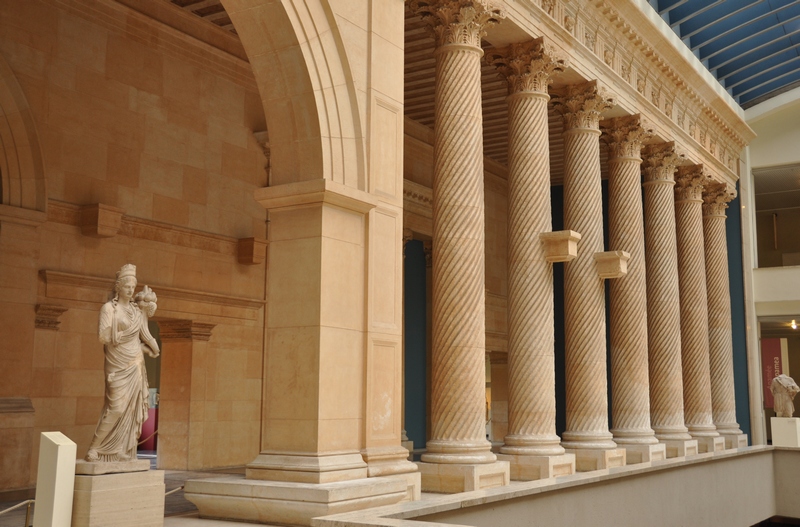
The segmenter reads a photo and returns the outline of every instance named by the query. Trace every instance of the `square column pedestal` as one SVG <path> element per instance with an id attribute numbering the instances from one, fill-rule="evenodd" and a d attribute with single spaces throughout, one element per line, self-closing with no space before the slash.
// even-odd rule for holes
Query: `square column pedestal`
<path id="1" fill-rule="evenodd" d="M 576 472 L 586 472 L 611 468 L 622 467 L 626 465 L 626 450 L 622 448 L 614 449 L 566 449 L 566 453 L 575 455 L 576 467 Z"/>
<path id="2" fill-rule="evenodd" d="M 698 453 L 713 453 L 722 451 L 726 449 L 725 442 L 726 444 L 725 438 L 721 436 L 715 437 L 699 437 L 695 438 L 698 444 Z"/>
<path id="3" fill-rule="evenodd" d="M 568 454 L 549 456 L 516 455 L 498 454 L 497 459 L 503 461 L 507 461 L 510 465 L 510 479 L 514 481 L 530 481 L 557 477 L 571 475 L 575 473 L 576 463 L 574 454 Z"/>
<path id="4" fill-rule="evenodd" d="M 778 447 L 783 447 L 800 448 L 800 418 L 791 417 L 793 418 L 771 417 L 772 445 Z"/>
<path id="5" fill-rule="evenodd" d="M 723 434 L 719 434 L 724 438 L 726 450 L 744 448 L 748 446 L 748 439 L 746 434 Z"/>
<path id="6" fill-rule="evenodd" d="M 626 451 L 626 465 L 645 463 L 657 461 L 662 461 L 667 459 L 667 447 L 660 442 L 655 444 L 625 444 L 621 445 Z"/>
<path id="7" fill-rule="evenodd" d="M 698 440 L 692 439 L 690 440 L 661 440 L 660 442 L 666 446 L 666 455 L 668 459 L 699 455 Z"/>
<path id="8" fill-rule="evenodd" d="M 440 493 L 457 493 L 503 486 L 510 483 L 510 469 L 508 461 L 497 461 L 493 463 L 481 464 L 460 464 L 416 462 L 422 478 L 422 491 Z"/>
<path id="9" fill-rule="evenodd" d="M 149 459 L 125 462 L 91 462 L 77 461 L 76 466 L 72 520 L 72 527 L 113 527 L 117 526 L 162 527 L 164 523 L 165 490 L 163 470 L 150 470 Z"/>

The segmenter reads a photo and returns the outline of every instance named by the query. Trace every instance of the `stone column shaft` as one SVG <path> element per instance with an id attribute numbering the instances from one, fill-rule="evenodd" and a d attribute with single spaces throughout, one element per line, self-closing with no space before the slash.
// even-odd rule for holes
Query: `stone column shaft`
<path id="1" fill-rule="evenodd" d="M 709 348 L 713 421 L 719 433 L 726 436 L 726 447 L 746 446 L 746 436 L 744 446 L 740 444 L 742 432 L 736 420 L 735 392 L 733 371 L 731 311 L 726 234 L 725 213 L 729 201 L 735 197 L 735 191 L 729 189 L 727 185 L 715 182 L 707 185 L 703 197 L 703 227 L 705 242 L 705 254 L 709 325 Z"/>
<path id="2" fill-rule="evenodd" d="M 555 432 L 555 383 L 553 315 L 552 264 L 546 259 L 545 248 L 539 237 L 541 233 L 552 231 L 550 200 L 549 136 L 547 110 L 549 78 L 554 72 L 563 70 L 565 61 L 546 48 L 542 38 L 491 52 L 489 59 L 507 79 L 509 84 L 508 108 L 509 112 L 508 237 L 508 377 L 509 397 L 508 430 L 501 453 L 513 455 L 559 455 L 565 453 Z"/>
<path id="3" fill-rule="evenodd" d="M 440 2 L 412 2 L 412 7 L 432 25 L 436 38 L 435 133 L 433 191 L 433 243 L 432 340 L 432 430 L 423 461 L 431 463 L 491 463 L 496 459 L 485 436 L 485 276 L 483 155 L 480 63 L 483 53 L 479 43 L 485 26 L 496 19 L 497 14 L 480 3 L 464 6 L 462 2 L 445 0 Z"/>
<path id="4" fill-rule="evenodd" d="M 564 116 L 564 221 L 565 227 L 581 234 L 577 258 L 565 264 L 566 417 L 567 424 L 562 443 L 565 448 L 597 450 L 612 449 L 616 447 L 608 430 L 607 386 L 606 378 L 605 301 L 603 280 L 599 277 L 594 258 L 595 253 L 603 252 L 603 230 L 599 142 L 599 120 L 601 112 L 611 107 L 612 101 L 601 93 L 594 82 L 568 87 L 565 94 L 557 99 Z"/>
<path id="5" fill-rule="evenodd" d="M 639 116 L 612 119 L 606 123 L 605 131 L 609 140 L 609 244 L 611 249 L 627 251 L 630 255 L 626 275 L 610 282 L 610 328 L 613 437 L 619 446 L 629 446 L 629 459 L 636 445 L 652 445 L 658 443 L 650 424 L 649 382 L 647 340 L 647 311 L 644 234 L 641 180 L 641 161 L 640 153 L 643 141 L 652 135 L 641 126 Z M 650 461 L 654 454 L 649 447 L 636 452 L 638 461 Z M 662 446 L 659 450 L 662 460 L 664 455 Z"/>
<path id="6" fill-rule="evenodd" d="M 645 241 L 648 329 L 648 347 L 650 390 L 651 424 L 658 439 L 663 442 L 673 441 L 677 443 L 692 440 L 684 423 L 683 385 L 680 336 L 680 314 L 676 229 L 674 209 L 674 173 L 680 160 L 672 142 L 647 147 L 645 151 L 644 185 L 645 203 Z"/>
<path id="7" fill-rule="evenodd" d="M 675 207 L 680 297 L 681 336 L 685 422 L 690 434 L 699 441 L 700 451 L 715 450 L 708 439 L 719 437 L 712 419 L 711 388 L 709 356 L 708 309 L 702 213 L 702 192 L 709 179 L 701 165 L 679 167 L 675 190 Z"/>

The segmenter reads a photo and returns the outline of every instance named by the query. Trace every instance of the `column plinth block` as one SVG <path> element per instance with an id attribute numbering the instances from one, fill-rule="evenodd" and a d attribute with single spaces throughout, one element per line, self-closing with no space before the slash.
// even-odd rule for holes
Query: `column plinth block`
<path id="1" fill-rule="evenodd" d="M 698 453 L 710 453 L 719 452 L 725 450 L 725 439 L 720 435 L 713 437 L 695 437 L 698 444 Z"/>
<path id="2" fill-rule="evenodd" d="M 746 434 L 742 433 L 720 433 L 720 436 L 724 438 L 725 442 L 725 450 L 732 449 L 744 448 L 748 446 L 748 438 Z"/>
<path id="3" fill-rule="evenodd" d="M 567 262 L 572 260 L 578 255 L 577 243 L 581 238 L 580 234 L 571 230 L 562 230 L 564 231 L 544 232 L 539 234 L 539 237 L 542 242 L 545 254 L 546 261 L 551 263 L 562 262 Z"/>
<path id="4" fill-rule="evenodd" d="M 262 453 L 246 467 L 246 476 L 248 480 L 270 480 L 286 482 L 309 483 L 328 483 L 347 480 L 367 478 L 367 466 L 361 455 L 356 453 L 350 454 L 319 456 L 285 455 Z"/>
<path id="5" fill-rule="evenodd" d="M 618 445 L 626 450 L 626 464 L 630 465 L 632 464 L 647 463 L 655 461 L 662 461 L 667 459 L 667 454 L 666 445 L 661 443 L 651 444 L 620 444 Z"/>
<path id="6" fill-rule="evenodd" d="M 669 459 L 681 457 L 693 456 L 699 454 L 698 442 L 694 439 L 689 440 L 677 439 L 672 440 L 661 440 L 661 443 L 665 445 L 667 457 Z"/>
<path id="7" fill-rule="evenodd" d="M 587 472 L 612 468 L 621 467 L 626 466 L 626 451 L 623 447 L 613 449 L 602 450 L 592 449 L 566 449 L 567 454 L 575 454 L 576 472 Z"/>
<path id="8" fill-rule="evenodd" d="M 398 503 L 408 499 L 408 483 L 405 477 L 382 477 L 318 484 L 251 480 L 237 475 L 226 477 L 187 481 L 184 488 L 185 497 L 196 505 L 202 518 L 225 519 L 260 523 L 309 526 L 313 517 L 347 512 Z M 161 496 L 163 505 L 163 489 Z"/>
<path id="9" fill-rule="evenodd" d="M 510 480 L 510 469 L 508 461 L 497 461 L 493 463 L 481 464 L 435 463 L 417 462 L 422 481 L 422 490 L 426 492 L 447 493 L 456 493 L 491 488 L 508 485 Z"/>
<path id="10" fill-rule="evenodd" d="M 594 253 L 593 257 L 595 261 L 598 275 L 602 279 L 610 279 L 621 278 L 627 274 L 627 263 L 630 258 L 630 254 L 625 251 L 609 251 Z"/>
<path id="11" fill-rule="evenodd" d="M 507 461 L 510 465 L 510 479 L 516 481 L 528 481 L 546 479 L 574 474 L 576 469 L 576 462 L 574 454 L 566 454 L 547 456 L 514 455 L 498 454 L 498 460 L 503 461 Z"/>

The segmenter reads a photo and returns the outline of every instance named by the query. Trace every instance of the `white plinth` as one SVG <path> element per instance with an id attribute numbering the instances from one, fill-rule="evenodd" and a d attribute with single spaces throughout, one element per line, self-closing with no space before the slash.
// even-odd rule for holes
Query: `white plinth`
<path id="1" fill-rule="evenodd" d="M 670 459 L 691 456 L 695 456 L 699 454 L 699 449 L 697 440 L 693 439 L 689 440 L 679 440 L 661 440 L 660 442 L 665 445 L 666 449 L 667 458 Z"/>
<path id="2" fill-rule="evenodd" d="M 746 434 L 727 434 L 721 433 L 720 435 L 724 438 L 725 442 L 725 449 L 728 450 L 733 449 L 744 448 L 748 446 L 748 439 Z"/>
<path id="3" fill-rule="evenodd" d="M 789 418 L 771 417 L 772 439 L 772 445 L 775 446 L 796 448 L 800 448 L 800 418 L 793 417 Z"/>
<path id="4" fill-rule="evenodd" d="M 618 446 L 626 450 L 626 464 L 630 465 L 635 464 L 648 463 L 656 461 L 662 461 L 667 459 L 666 447 L 663 443 L 647 444 L 618 444 Z"/>
<path id="5" fill-rule="evenodd" d="M 72 514 L 72 527 L 163 527 L 165 495 L 164 471 L 141 471 L 95 475 L 75 475 L 74 504 Z"/>
<path id="6" fill-rule="evenodd" d="M 76 444 L 63 434 L 59 432 L 45 432 L 41 434 L 35 501 L 36 506 L 33 527 L 70 527 L 70 519 L 72 515 Z"/>
<path id="7" fill-rule="evenodd" d="M 422 490 L 426 492 L 449 493 L 457 493 L 508 485 L 510 481 L 510 469 L 508 461 L 497 461 L 492 463 L 482 464 L 458 464 L 417 462 L 422 479 Z"/>
<path id="8" fill-rule="evenodd" d="M 548 456 L 513 455 L 497 454 L 497 459 L 501 461 L 508 461 L 510 464 L 510 479 L 514 481 L 529 481 L 571 475 L 575 473 L 575 456 L 571 454 Z"/>
<path id="9" fill-rule="evenodd" d="M 202 518 L 226 519 L 274 525 L 291 525 L 310 526 L 311 518 L 398 503 L 408 499 L 409 483 L 406 478 L 386 477 L 376 477 L 326 483 L 308 483 L 246 479 L 242 476 L 228 476 L 226 477 L 187 481 L 184 490 L 185 498 L 195 504 Z"/>
<path id="10" fill-rule="evenodd" d="M 627 451 L 623 448 L 618 448 L 614 449 L 566 449 L 566 452 L 575 455 L 577 472 L 587 472 L 612 468 L 621 467 L 626 466 L 626 457 Z"/>
<path id="11" fill-rule="evenodd" d="M 695 437 L 698 444 L 698 453 L 711 453 L 720 452 L 725 450 L 725 439 L 721 436 L 717 436 L 715 437 Z"/>

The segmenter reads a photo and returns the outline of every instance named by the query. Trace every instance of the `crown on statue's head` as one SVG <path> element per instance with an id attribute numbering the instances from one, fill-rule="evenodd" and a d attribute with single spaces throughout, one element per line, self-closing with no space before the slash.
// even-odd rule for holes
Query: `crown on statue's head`
<path id="1" fill-rule="evenodd" d="M 118 281 L 122 279 L 127 277 L 131 277 L 136 278 L 136 266 L 132 264 L 125 264 L 117 273 L 117 279 Z"/>

